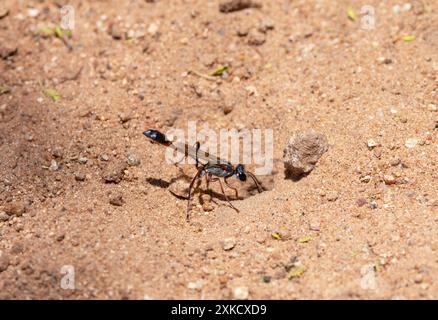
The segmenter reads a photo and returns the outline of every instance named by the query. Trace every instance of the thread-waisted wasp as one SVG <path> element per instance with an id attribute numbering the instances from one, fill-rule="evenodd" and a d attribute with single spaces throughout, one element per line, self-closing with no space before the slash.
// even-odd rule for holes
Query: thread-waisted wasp
<path id="1" fill-rule="evenodd" d="M 241 181 L 246 181 L 248 176 L 253 180 L 260 194 L 263 190 L 263 189 L 260 183 L 257 179 L 254 174 L 245 170 L 244 166 L 241 164 L 234 166 L 229 162 L 207 152 L 200 150 L 200 143 L 197 141 L 194 147 L 190 146 L 186 143 L 169 141 L 164 134 L 156 130 L 152 130 L 143 131 L 143 134 L 154 142 L 173 149 L 184 154 L 185 157 L 190 157 L 196 160 L 196 164 L 197 172 L 191 181 L 189 186 L 186 219 L 190 221 L 191 201 L 192 191 L 196 181 L 206 175 L 207 190 L 209 190 L 209 183 L 212 182 L 218 181 L 223 195 L 225 199 L 234 210 L 239 211 L 230 201 L 227 195 L 226 195 L 224 187 L 220 178 L 223 178 L 225 185 L 229 188 L 235 191 L 236 198 L 238 198 L 238 190 L 229 184 L 227 179 L 233 176 L 237 177 Z"/>

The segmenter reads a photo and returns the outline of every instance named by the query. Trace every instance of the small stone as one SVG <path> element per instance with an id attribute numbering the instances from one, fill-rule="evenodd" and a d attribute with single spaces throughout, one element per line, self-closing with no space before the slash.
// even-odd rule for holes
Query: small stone
<path id="1" fill-rule="evenodd" d="M 201 280 L 199 280 L 195 282 L 189 282 L 187 286 L 188 289 L 192 291 L 199 291 L 201 290 L 203 286 L 203 281 Z"/>
<path id="2" fill-rule="evenodd" d="M 418 140 L 415 138 L 410 138 L 406 140 L 405 145 L 406 148 L 410 149 L 414 148 L 418 144 Z"/>
<path id="3" fill-rule="evenodd" d="M 399 14 L 401 12 L 401 8 L 400 5 L 396 4 L 398 5 L 394 5 L 392 8 L 392 12 L 396 14 Z"/>
<path id="4" fill-rule="evenodd" d="M 256 96 L 258 96 L 259 95 L 256 87 L 249 85 L 251 86 L 246 86 L 245 89 L 248 93 L 248 95 L 253 96 L 251 95 Z"/>
<path id="5" fill-rule="evenodd" d="M 401 162 L 401 158 L 397 156 L 395 156 L 391 158 L 390 161 L 390 165 L 393 166 L 398 166 Z"/>
<path id="6" fill-rule="evenodd" d="M 383 57 L 379 57 L 378 60 L 379 63 L 384 64 L 391 64 L 393 62 L 392 59 Z"/>
<path id="7" fill-rule="evenodd" d="M 124 33 L 122 28 L 120 24 L 118 23 L 113 23 L 110 25 L 109 32 L 113 39 L 118 40 L 122 39 Z"/>
<path id="8" fill-rule="evenodd" d="M 332 202 L 336 201 L 339 197 L 339 194 L 336 192 L 330 192 L 329 194 L 328 192 L 327 199 L 328 201 Z"/>
<path id="9" fill-rule="evenodd" d="M 167 189 L 173 194 L 178 196 L 181 197 L 187 197 L 188 193 L 188 184 L 182 179 L 178 179 L 172 182 L 171 182 Z"/>
<path id="10" fill-rule="evenodd" d="M 437 110 L 437 105 L 435 104 L 431 104 L 433 103 L 429 104 L 427 108 L 428 108 L 429 111 L 436 112 Z"/>
<path id="11" fill-rule="evenodd" d="M 370 208 L 373 209 L 373 210 L 378 208 L 378 205 L 376 201 L 374 200 L 372 200 L 369 205 Z"/>
<path id="12" fill-rule="evenodd" d="M 233 249 L 236 245 L 236 239 L 233 237 L 229 237 L 227 238 L 226 238 L 221 242 L 223 250 L 228 251 Z"/>
<path id="13" fill-rule="evenodd" d="M 29 17 L 34 18 L 38 16 L 40 12 L 38 9 L 34 8 L 28 8 L 28 11 L 27 12 Z"/>
<path id="14" fill-rule="evenodd" d="M 6 254 L 1 251 L 0 252 L 0 273 L 6 270 L 8 267 L 10 263 L 10 259 L 9 258 Z"/>
<path id="15" fill-rule="evenodd" d="M 115 196 L 114 196 L 110 198 L 109 203 L 114 206 L 122 206 L 124 204 L 124 200 L 122 195 L 120 194 Z"/>
<path id="16" fill-rule="evenodd" d="M 126 163 L 122 163 L 120 164 L 112 165 L 104 172 L 103 177 L 106 183 L 118 183 L 123 179 L 125 170 L 127 165 Z"/>
<path id="17" fill-rule="evenodd" d="M 56 241 L 60 242 L 64 240 L 65 236 L 65 234 L 61 234 L 56 237 Z"/>
<path id="18" fill-rule="evenodd" d="M 250 8 L 261 8 L 261 4 L 252 0 L 224 0 L 226 1 L 222 1 L 219 5 L 219 11 L 223 13 L 228 13 L 242 10 Z"/>
<path id="19" fill-rule="evenodd" d="M 127 161 L 128 165 L 132 166 L 136 166 L 140 165 L 140 160 L 137 155 L 133 152 L 129 152 L 127 156 Z"/>
<path id="20" fill-rule="evenodd" d="M 318 160 L 328 149 L 328 144 L 326 136 L 316 132 L 312 129 L 295 134 L 292 138 L 290 138 L 283 152 L 283 161 L 287 176 L 291 176 L 292 178 L 296 178 L 313 170 Z"/>
<path id="21" fill-rule="evenodd" d="M 86 177 L 87 176 L 83 173 L 75 173 L 75 180 L 80 182 L 85 181 Z"/>
<path id="22" fill-rule="evenodd" d="M 249 292 L 248 288 L 244 286 L 240 286 L 233 289 L 233 298 L 239 300 L 244 300 L 248 299 L 249 293 Z"/>
<path id="23" fill-rule="evenodd" d="M 369 175 L 368 175 L 361 177 L 360 180 L 362 183 L 367 183 L 371 181 L 372 177 Z"/>
<path id="24" fill-rule="evenodd" d="M 62 149 L 61 149 L 57 147 L 56 147 L 51 151 L 51 155 L 55 158 L 61 158 L 63 157 L 63 153 Z"/>
<path id="25" fill-rule="evenodd" d="M 82 164 L 86 164 L 88 162 L 88 158 L 84 156 L 80 156 L 78 160 L 79 163 Z"/>
<path id="26" fill-rule="evenodd" d="M 275 29 L 274 28 L 274 21 L 270 18 L 264 18 L 260 24 L 259 28 L 258 28 L 260 32 L 266 33 L 267 31 Z"/>
<path id="27" fill-rule="evenodd" d="M 207 202 L 203 203 L 202 207 L 204 212 L 209 212 L 213 211 L 215 207 L 214 206 L 212 203 L 213 202 Z"/>
<path id="28" fill-rule="evenodd" d="M 363 198 L 360 198 L 356 200 L 356 203 L 358 207 L 361 207 L 367 204 L 368 203 L 367 199 Z"/>
<path id="29" fill-rule="evenodd" d="M 416 274 L 414 278 L 414 282 L 417 284 L 419 284 L 423 282 L 423 276 L 420 274 Z"/>
<path id="30" fill-rule="evenodd" d="M 49 168 L 50 171 L 55 171 L 59 170 L 59 166 L 56 160 L 52 159 Z"/>
<path id="31" fill-rule="evenodd" d="M 18 232 L 22 231 L 24 229 L 24 225 L 21 223 L 17 223 L 14 227 L 14 229 Z"/>
<path id="32" fill-rule="evenodd" d="M 23 202 L 21 201 L 16 201 L 14 202 L 13 202 L 6 204 L 3 210 L 4 210 L 4 212 L 10 216 L 13 215 L 18 216 L 22 216 L 24 212 L 25 214 L 26 208 Z"/>
<path id="33" fill-rule="evenodd" d="M 234 108 L 234 105 L 231 103 L 225 103 L 227 104 L 223 105 L 222 109 L 224 114 L 226 115 L 232 112 Z"/>
<path id="34" fill-rule="evenodd" d="M 412 4 L 410 3 L 405 3 L 404 5 L 403 3 L 402 10 L 405 11 L 410 11 L 412 8 Z"/>
<path id="35" fill-rule="evenodd" d="M 249 32 L 249 28 L 244 26 L 240 26 L 237 30 L 236 33 L 239 37 L 243 37 L 247 36 Z"/>
<path id="36" fill-rule="evenodd" d="M 9 220 L 10 219 L 9 215 L 4 212 L 0 212 L 0 222 L 5 222 Z"/>
<path id="37" fill-rule="evenodd" d="M 310 230 L 313 231 L 320 231 L 320 223 L 318 222 L 310 222 L 309 227 Z"/>
<path id="38" fill-rule="evenodd" d="M 370 148 L 370 150 L 378 146 L 378 145 L 373 139 L 369 139 L 367 142 L 367 146 L 369 150 Z"/>
<path id="39" fill-rule="evenodd" d="M 156 35 L 158 31 L 158 25 L 155 23 L 151 23 L 148 27 L 147 32 L 152 35 Z"/>
<path id="40" fill-rule="evenodd" d="M 104 161 L 105 161 L 105 162 L 109 160 L 109 156 L 106 154 L 100 154 L 99 156 L 99 160 Z"/>
<path id="41" fill-rule="evenodd" d="M 118 115 L 119 118 L 122 124 L 127 122 L 131 120 L 132 120 L 132 115 L 128 113 L 122 113 Z"/>
<path id="42" fill-rule="evenodd" d="M 254 46 L 259 46 L 264 44 L 266 40 L 266 36 L 263 34 L 255 30 L 251 30 L 248 35 L 248 44 Z"/>
<path id="43" fill-rule="evenodd" d="M 385 175 L 384 175 L 383 179 L 386 185 L 392 185 L 396 183 L 396 179 L 393 175 L 387 174 Z"/>

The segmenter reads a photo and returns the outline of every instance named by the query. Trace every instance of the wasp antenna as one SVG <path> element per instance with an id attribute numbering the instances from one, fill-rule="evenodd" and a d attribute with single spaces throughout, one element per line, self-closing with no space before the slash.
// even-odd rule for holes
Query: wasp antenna
<path id="1" fill-rule="evenodd" d="M 260 182 L 259 182 L 255 176 L 255 175 L 250 172 L 246 172 L 253 180 L 257 187 L 259 193 L 263 192 L 264 191 L 262 186 Z"/>

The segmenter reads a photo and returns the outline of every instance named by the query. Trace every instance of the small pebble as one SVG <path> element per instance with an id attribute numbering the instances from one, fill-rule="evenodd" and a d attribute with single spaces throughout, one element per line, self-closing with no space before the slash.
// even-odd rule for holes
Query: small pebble
<path id="1" fill-rule="evenodd" d="M 203 286 L 203 281 L 201 280 L 199 280 L 195 282 L 189 282 L 187 286 L 188 289 L 194 291 L 199 291 L 201 290 Z"/>
<path id="2" fill-rule="evenodd" d="M 251 30 L 248 35 L 248 44 L 254 46 L 259 46 L 264 44 L 266 40 L 266 36 L 262 33 L 258 32 L 255 30 Z"/>
<path id="3" fill-rule="evenodd" d="M 414 148 L 418 144 L 418 140 L 415 138 L 410 138 L 406 140 L 405 145 L 406 148 L 410 149 Z"/>
<path id="4" fill-rule="evenodd" d="M 241 286 L 233 289 L 233 298 L 239 300 L 244 300 L 248 299 L 249 295 L 249 291 L 247 287 L 243 286 Z"/>
<path id="5" fill-rule="evenodd" d="M 126 168 L 126 163 L 120 163 L 122 164 L 113 165 L 108 168 L 107 169 L 104 173 L 103 175 L 103 179 L 108 183 L 118 183 L 122 180 L 124 176 L 124 172 Z"/>
<path id="6" fill-rule="evenodd" d="M 9 218 L 9 215 L 4 212 L 0 212 L 0 222 L 4 222 L 9 220 L 10 216 Z"/>
<path id="7" fill-rule="evenodd" d="M 3 209 L 6 214 L 10 215 L 21 216 L 25 213 L 26 209 L 24 202 L 20 201 L 14 201 L 16 202 L 12 202 L 5 205 L 4 209 Z"/>
<path id="8" fill-rule="evenodd" d="M 86 177 L 87 176 L 83 173 L 76 173 L 75 176 L 75 180 L 78 181 L 85 181 Z"/>
<path id="9" fill-rule="evenodd" d="M 330 192 L 329 194 L 328 192 L 327 199 L 328 201 L 332 202 L 336 201 L 339 197 L 339 194 L 336 192 Z"/>
<path id="10" fill-rule="evenodd" d="M 259 30 L 259 31 L 265 33 L 270 30 L 273 30 L 274 28 L 274 21 L 270 18 L 266 18 L 260 23 Z"/>
<path id="11" fill-rule="evenodd" d="M 392 166 L 396 166 L 400 164 L 401 162 L 401 158 L 397 156 L 395 156 L 391 158 L 390 161 L 390 165 Z"/>
<path id="12" fill-rule="evenodd" d="M 50 171 L 55 171 L 59 170 L 59 166 L 56 160 L 52 159 L 49 168 Z"/>
<path id="13" fill-rule="evenodd" d="M 372 209 L 377 209 L 378 207 L 378 205 L 376 201 L 374 200 L 370 202 L 369 207 Z"/>
<path id="14" fill-rule="evenodd" d="M 100 155 L 99 156 L 99 160 L 104 161 L 105 161 L 105 162 L 109 160 L 109 156 L 106 154 L 102 154 Z"/>
<path id="15" fill-rule="evenodd" d="M 28 16 L 32 18 L 34 18 L 38 16 L 40 12 L 38 9 L 34 8 L 29 8 L 27 14 L 28 12 Z"/>
<path id="16" fill-rule="evenodd" d="M 367 142 L 367 146 L 369 150 L 370 148 L 370 150 L 378 146 L 378 144 L 374 141 L 376 140 L 370 139 Z"/>
<path id="17" fill-rule="evenodd" d="M 387 174 L 385 175 L 384 175 L 383 179 L 386 185 L 392 185 L 396 183 L 396 179 L 393 175 Z"/>
<path id="18" fill-rule="evenodd" d="M 228 251 L 232 249 L 236 246 L 236 238 L 234 237 L 227 237 L 229 238 L 225 238 L 221 243 L 223 250 Z"/>
<path id="19" fill-rule="evenodd" d="M 114 196 L 110 198 L 109 203 L 114 206 L 122 206 L 124 204 L 124 200 L 122 195 L 119 194 L 119 195 Z"/>
<path id="20" fill-rule="evenodd" d="M 367 199 L 363 198 L 360 198 L 356 200 L 356 203 L 358 207 L 361 207 L 367 204 L 368 203 Z"/>
<path id="21" fill-rule="evenodd" d="M 86 164 L 88 162 L 88 158 L 84 156 L 80 156 L 82 157 L 79 157 L 78 162 L 81 164 Z"/>
<path id="22" fill-rule="evenodd" d="M 152 35 L 153 35 L 157 34 L 158 30 L 158 25 L 155 23 L 151 23 L 148 27 L 147 32 Z"/>
<path id="23" fill-rule="evenodd" d="M 129 152 L 127 156 L 127 161 L 128 165 L 132 166 L 136 166 L 140 165 L 140 160 L 137 155 L 133 152 Z"/>

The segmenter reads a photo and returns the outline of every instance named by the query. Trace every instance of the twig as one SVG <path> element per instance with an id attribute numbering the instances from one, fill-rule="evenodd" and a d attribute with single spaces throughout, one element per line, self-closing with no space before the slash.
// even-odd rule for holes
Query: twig
<path id="1" fill-rule="evenodd" d="M 211 81 L 215 81 L 219 79 L 216 77 L 211 76 L 203 74 L 193 70 L 191 70 L 187 72 L 189 73 L 187 74 L 193 74 L 200 77 Z"/>

